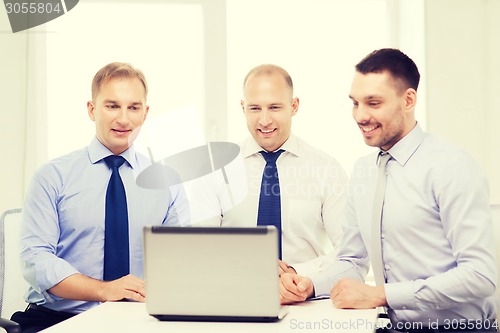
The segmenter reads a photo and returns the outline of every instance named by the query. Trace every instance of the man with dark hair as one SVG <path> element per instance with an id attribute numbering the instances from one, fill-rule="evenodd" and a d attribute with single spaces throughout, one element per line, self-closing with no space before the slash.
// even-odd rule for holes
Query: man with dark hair
<path id="1" fill-rule="evenodd" d="M 345 233 L 336 262 L 323 273 L 307 278 L 288 273 L 281 277 L 282 303 L 300 302 L 313 295 L 329 294 L 334 305 L 339 308 L 364 308 L 387 307 L 392 329 L 396 331 L 412 332 L 414 327 L 429 332 L 460 328 L 469 331 L 496 331 L 494 292 L 497 278 L 487 180 L 480 168 L 471 157 L 459 149 L 422 130 L 414 116 L 419 78 L 417 67 L 411 59 L 397 49 L 383 49 L 372 52 L 357 65 L 349 96 L 353 103 L 353 116 L 367 145 L 380 148 L 378 152 L 360 159 L 354 167 L 349 186 L 349 198 L 344 220 Z M 376 282 L 374 286 L 363 283 L 371 261 Z"/>
<path id="2" fill-rule="evenodd" d="M 21 239 L 22 246 L 21 255 L 25 277 L 30 285 L 26 298 L 30 306 L 23 312 L 16 312 L 11 318 L 20 324 L 23 332 L 36 332 L 93 307 L 102 302 L 126 299 L 143 302 L 146 298 L 143 279 L 142 229 L 145 224 L 162 224 L 175 225 L 186 224 L 189 220 L 188 207 L 181 187 L 176 186 L 166 190 L 148 190 L 136 186 L 135 177 L 151 163 L 148 159 L 134 150 L 133 143 L 148 114 L 146 79 L 142 72 L 125 63 L 110 63 L 97 72 L 92 83 L 92 100 L 87 102 L 87 108 L 90 119 L 95 122 L 96 135 L 89 146 L 50 161 L 36 172 L 26 196 L 23 212 Z"/>

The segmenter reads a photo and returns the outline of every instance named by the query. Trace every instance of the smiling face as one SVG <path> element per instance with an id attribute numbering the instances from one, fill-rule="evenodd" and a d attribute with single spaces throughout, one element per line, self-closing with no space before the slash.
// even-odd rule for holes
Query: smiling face
<path id="1" fill-rule="evenodd" d="M 395 81 L 387 71 L 379 73 L 370 73 L 364 74 L 356 72 L 353 79 L 349 96 L 353 102 L 353 117 L 361 131 L 365 142 L 368 146 L 378 147 L 385 151 L 389 149 L 411 131 L 416 124 L 414 113 L 414 109 L 416 102 L 416 91 L 412 88 L 402 89 L 400 83 Z"/>
<path id="2" fill-rule="evenodd" d="M 129 148 L 133 143 L 139 132 L 141 127 L 147 116 L 149 108 L 146 104 L 146 95 L 144 86 L 138 78 L 120 77 L 110 79 L 102 84 L 94 100 L 87 103 L 88 113 L 91 120 L 95 121 L 97 139 L 112 152 L 117 155 Z"/>
<path id="3" fill-rule="evenodd" d="M 269 74 L 259 74 L 249 77 L 244 88 L 244 100 L 241 101 L 241 105 L 246 118 L 248 130 L 259 145 L 267 151 L 274 151 L 281 147 L 285 141 L 290 137 L 291 129 L 292 117 L 297 113 L 299 105 L 299 98 L 293 98 L 291 88 L 281 74 L 277 72 Z"/>

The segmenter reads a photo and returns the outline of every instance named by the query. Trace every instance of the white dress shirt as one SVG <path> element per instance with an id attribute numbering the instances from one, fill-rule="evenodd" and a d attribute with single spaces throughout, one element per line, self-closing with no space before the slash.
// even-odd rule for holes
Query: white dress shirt
<path id="1" fill-rule="evenodd" d="M 389 309 L 389 314 L 393 322 L 420 322 L 425 326 L 431 321 L 443 325 L 453 319 L 485 319 L 495 317 L 495 305 L 492 297 L 497 279 L 497 275 L 487 181 L 479 166 L 464 152 L 423 131 L 418 124 L 412 131 L 389 150 L 392 157 L 387 166 L 387 181 L 381 233 L 384 269 L 386 277 L 385 291 Z M 316 294 L 328 293 L 338 278 L 345 277 L 363 279 L 368 269 L 370 250 L 371 217 L 377 170 L 376 162 L 377 154 L 372 154 L 359 160 L 353 170 L 349 187 L 349 197 L 344 221 L 345 231 L 338 261 L 323 274 L 313 277 Z"/>
<path id="2" fill-rule="evenodd" d="M 285 150 L 277 160 L 281 197 L 282 237 L 283 260 L 294 267 L 299 274 L 307 276 L 321 271 L 334 260 L 340 243 L 342 229 L 341 218 L 346 200 L 347 179 L 344 171 L 337 161 L 328 155 L 314 148 L 292 134 L 281 148 Z M 218 205 L 214 210 L 218 212 L 218 222 L 222 226 L 238 226 L 249 227 L 256 226 L 262 174 L 266 163 L 263 157 L 259 152 L 263 150 L 252 138 L 248 138 L 241 146 L 241 154 L 244 161 L 244 168 L 237 169 L 243 181 L 236 189 L 235 180 L 237 171 L 235 167 L 228 166 L 229 183 L 233 193 L 237 199 L 234 207 L 230 204 L 227 193 L 221 185 L 217 199 L 212 196 L 211 205 Z M 246 192 L 243 197 L 240 192 Z M 213 190 L 218 186 L 211 186 Z M 209 202 L 207 197 L 204 202 Z"/>

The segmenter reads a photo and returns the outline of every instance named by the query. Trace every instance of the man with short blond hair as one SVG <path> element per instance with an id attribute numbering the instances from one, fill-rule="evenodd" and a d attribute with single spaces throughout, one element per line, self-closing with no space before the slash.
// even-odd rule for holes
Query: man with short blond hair
<path id="1" fill-rule="evenodd" d="M 20 324 L 23 332 L 36 332 L 93 307 L 102 302 L 126 299 L 143 302 L 145 298 L 142 253 L 142 229 L 145 224 L 156 224 L 179 225 L 188 223 L 188 207 L 181 188 L 176 186 L 166 190 L 149 190 L 138 187 L 134 178 L 151 163 L 148 159 L 134 150 L 133 144 L 148 114 L 146 79 L 141 71 L 125 63 L 112 63 L 105 66 L 95 75 L 92 85 L 92 100 L 87 102 L 88 116 L 95 122 L 96 134 L 89 146 L 55 159 L 44 165 L 35 173 L 25 199 L 21 236 L 22 248 L 21 257 L 23 264 L 24 275 L 30 285 L 26 300 L 29 304 L 28 310 L 13 314 L 12 319 Z M 121 240 L 124 248 L 112 249 L 115 255 L 126 254 L 121 259 L 124 264 L 114 278 L 106 278 L 106 247 L 112 236 L 106 232 L 118 223 L 125 223 L 121 229 L 127 236 Z M 121 197 L 120 208 L 114 203 L 117 197 Z M 119 160 L 117 165 L 110 165 L 111 160 Z M 114 265 L 114 258 L 109 265 Z"/>

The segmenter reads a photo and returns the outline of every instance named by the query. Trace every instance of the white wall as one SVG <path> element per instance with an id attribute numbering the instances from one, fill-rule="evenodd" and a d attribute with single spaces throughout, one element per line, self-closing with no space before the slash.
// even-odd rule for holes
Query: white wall
<path id="1" fill-rule="evenodd" d="M 0 10 L 0 43 L 1 47 L 0 60 L 0 94 L 1 106 L 0 111 L 2 123 L 0 133 L 0 154 L 1 158 L 0 177 L 0 213 L 9 208 L 20 207 L 22 202 L 24 182 L 25 131 L 25 124 L 26 92 L 27 34 L 21 33 L 14 35 L 10 32 L 10 25 L 5 10 Z"/>
<path id="2" fill-rule="evenodd" d="M 500 90 L 500 19 L 500 1 L 454 0 L 426 0 L 426 22 L 427 100 L 427 130 L 445 138 L 468 151 L 481 165 L 489 176 L 491 189 L 491 202 L 500 204 L 500 138 L 498 134 L 498 125 L 500 121 L 500 106 L 497 95 Z"/>

